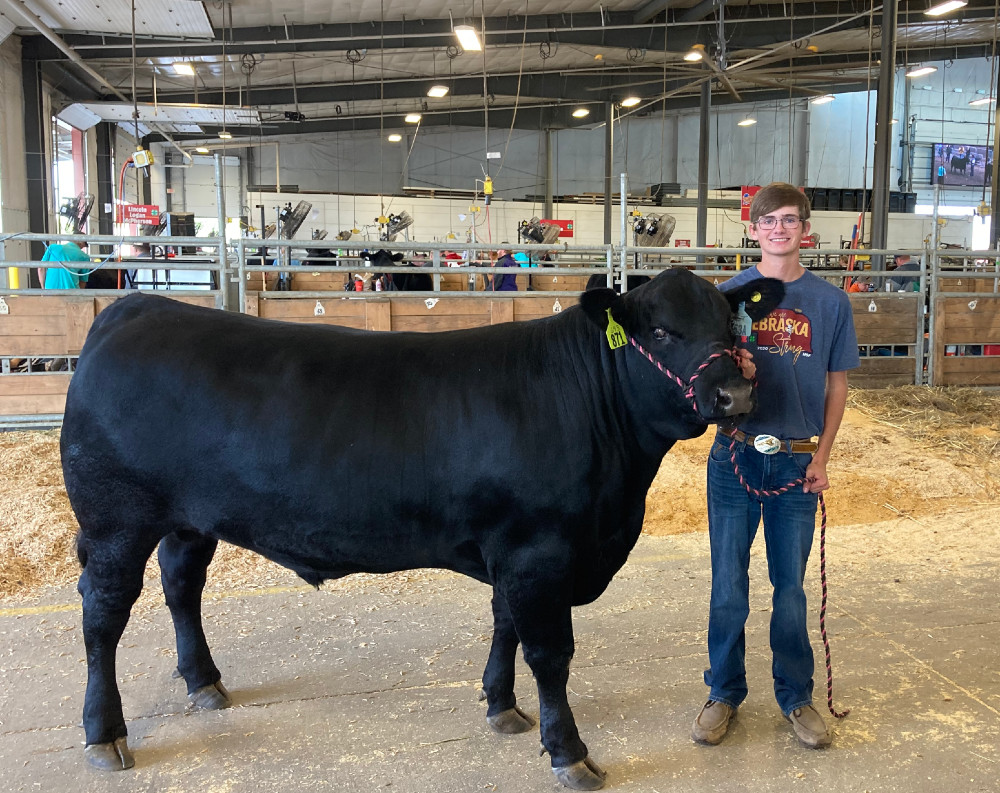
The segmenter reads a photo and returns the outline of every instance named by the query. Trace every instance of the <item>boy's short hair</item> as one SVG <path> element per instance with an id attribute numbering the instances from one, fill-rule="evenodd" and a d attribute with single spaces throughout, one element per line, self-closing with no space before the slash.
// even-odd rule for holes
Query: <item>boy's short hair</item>
<path id="1" fill-rule="evenodd" d="M 759 218 L 785 206 L 795 206 L 799 211 L 800 218 L 804 221 L 810 217 L 811 207 L 809 200 L 800 189 L 791 184 L 782 182 L 773 182 L 760 189 L 752 199 L 750 210 L 750 217 L 751 223 L 755 224 Z"/>

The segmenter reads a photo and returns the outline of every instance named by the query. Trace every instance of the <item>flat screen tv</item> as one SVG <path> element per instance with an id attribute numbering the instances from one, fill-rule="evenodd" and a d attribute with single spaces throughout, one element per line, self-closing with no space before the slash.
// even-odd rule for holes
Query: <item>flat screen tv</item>
<path id="1" fill-rule="evenodd" d="M 948 143 L 938 143 L 933 145 L 933 154 L 931 168 L 931 184 L 939 183 L 945 186 L 964 187 L 981 187 L 992 184 L 992 148 L 984 146 Z"/>

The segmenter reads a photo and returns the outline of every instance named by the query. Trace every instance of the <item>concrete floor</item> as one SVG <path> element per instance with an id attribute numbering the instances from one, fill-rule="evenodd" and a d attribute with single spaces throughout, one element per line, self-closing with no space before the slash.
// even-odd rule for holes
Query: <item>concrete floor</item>
<path id="1" fill-rule="evenodd" d="M 49 594 L 40 605 L 0 608 L 0 778 L 4 790 L 247 793 L 251 791 L 553 791 L 561 789 L 537 751 L 538 733 L 498 737 L 489 731 L 476 693 L 490 638 L 489 589 L 462 577 L 431 573 L 408 583 L 314 591 L 295 583 L 260 591 L 222 593 L 205 604 L 207 632 L 236 706 L 224 711 L 186 713 L 183 685 L 169 676 L 175 664 L 172 629 L 164 606 L 148 607 L 134 615 L 120 646 L 118 671 L 136 767 L 114 775 L 92 771 L 83 762 L 80 716 L 86 675 L 76 592 L 71 587 Z M 622 793 L 686 793 L 690 791 L 1000 791 L 1000 688 L 996 556 L 946 571 L 916 560 L 837 564 L 843 550 L 830 543 L 830 613 L 837 705 L 853 711 L 835 726 L 834 746 L 822 752 L 799 747 L 771 696 L 767 635 L 768 595 L 762 555 L 755 549 L 752 611 L 748 627 L 750 695 L 723 745 L 703 747 L 690 741 L 690 725 L 704 699 L 705 625 L 709 579 L 707 536 L 701 535 L 641 539 L 629 563 L 598 602 L 575 613 L 577 653 L 570 682 L 570 700 L 591 755 L 608 771 L 607 788 Z M 522 707 L 537 715 L 535 686 L 522 663 L 517 687 Z M 818 612 L 819 582 L 810 574 L 811 611 Z M 819 682 L 816 703 L 824 711 L 825 689 Z M 815 636 L 820 682 L 823 645 Z"/>

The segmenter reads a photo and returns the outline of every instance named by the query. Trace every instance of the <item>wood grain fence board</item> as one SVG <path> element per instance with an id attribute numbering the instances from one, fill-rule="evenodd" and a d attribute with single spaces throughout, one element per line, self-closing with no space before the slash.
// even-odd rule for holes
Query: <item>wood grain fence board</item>
<path id="1" fill-rule="evenodd" d="M 944 356 L 942 366 L 938 373 L 939 385 L 954 385 L 988 387 L 1000 385 L 1000 356 Z"/>
<path id="2" fill-rule="evenodd" d="M 501 298 L 496 298 L 490 301 L 490 324 L 494 325 L 502 323 L 514 321 L 514 300 L 509 298 L 505 299 Z"/>
<path id="3" fill-rule="evenodd" d="M 580 302 L 578 297 L 571 297 L 561 296 L 557 298 L 514 298 L 514 321 L 526 321 L 551 316 L 558 312 L 554 311 L 556 300 L 563 311 Z"/>
<path id="4" fill-rule="evenodd" d="M 392 329 L 392 325 L 391 304 L 389 299 L 381 300 L 366 301 L 365 328 L 369 330 L 378 331 L 388 331 Z"/>
<path id="5" fill-rule="evenodd" d="M 91 299 L 84 300 L 70 300 L 65 305 L 66 316 L 65 320 L 66 328 L 66 353 L 73 355 L 79 354 L 88 333 L 96 315 L 95 301 Z"/>
<path id="6" fill-rule="evenodd" d="M 47 374 L 13 375 L 0 377 L 0 415 L 12 416 L 20 415 L 60 414 L 64 411 L 66 394 L 71 377 L 70 373 L 45 373 Z"/>

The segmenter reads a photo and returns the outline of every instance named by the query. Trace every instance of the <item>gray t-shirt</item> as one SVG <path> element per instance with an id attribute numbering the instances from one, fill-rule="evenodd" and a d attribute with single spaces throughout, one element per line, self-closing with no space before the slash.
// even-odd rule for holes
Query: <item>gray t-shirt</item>
<path id="1" fill-rule="evenodd" d="M 782 439 L 801 439 L 820 435 L 823 429 L 827 373 L 855 369 L 860 363 L 851 303 L 845 292 L 806 270 L 801 277 L 785 284 L 786 293 L 780 305 L 763 319 L 753 323 L 753 332 L 747 344 L 757 368 L 758 394 L 758 410 L 738 427 L 749 435 L 770 434 Z M 727 291 L 762 275 L 755 266 L 743 271 L 719 286 L 720 290 Z"/>

